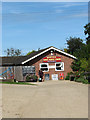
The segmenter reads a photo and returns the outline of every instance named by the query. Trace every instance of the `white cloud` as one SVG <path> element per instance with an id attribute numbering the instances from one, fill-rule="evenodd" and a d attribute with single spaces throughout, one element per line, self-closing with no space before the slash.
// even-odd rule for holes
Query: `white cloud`
<path id="1" fill-rule="evenodd" d="M 72 17 L 88 17 L 88 13 L 80 13 L 78 14 L 72 15 Z"/>
<path id="2" fill-rule="evenodd" d="M 64 10 L 56 9 L 55 12 L 58 13 L 62 13 L 63 11 Z"/>
<path id="3" fill-rule="evenodd" d="M 66 8 L 75 6 L 79 6 L 88 5 L 87 1 L 86 3 L 82 2 L 81 3 L 77 3 L 73 2 L 75 3 L 71 2 L 68 2 L 63 5 L 58 5 L 54 7 L 57 8 Z"/>

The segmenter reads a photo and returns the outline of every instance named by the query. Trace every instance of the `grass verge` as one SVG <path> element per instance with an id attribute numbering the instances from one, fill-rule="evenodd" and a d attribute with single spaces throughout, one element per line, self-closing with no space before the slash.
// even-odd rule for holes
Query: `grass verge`
<path id="1" fill-rule="evenodd" d="M 11 82 L 5 81 L 6 82 L 1 81 L 3 82 L 0 81 L 0 84 L 13 84 L 26 85 L 36 85 L 36 84 L 24 82 L 17 82 L 19 83 L 15 82 Z"/>

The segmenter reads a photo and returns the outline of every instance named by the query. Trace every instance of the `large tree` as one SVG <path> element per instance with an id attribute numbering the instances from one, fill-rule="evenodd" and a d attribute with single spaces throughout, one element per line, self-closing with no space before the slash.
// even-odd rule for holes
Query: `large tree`
<path id="1" fill-rule="evenodd" d="M 88 41 L 86 41 L 88 49 L 88 67 L 87 65 L 88 70 L 86 71 L 90 71 L 90 23 L 89 23 L 84 26 L 85 30 L 84 31 L 85 35 L 87 35 L 89 36 L 85 39 Z"/>
<path id="2" fill-rule="evenodd" d="M 85 39 L 87 40 L 86 43 L 88 44 L 90 41 L 90 23 L 89 23 L 84 26 L 85 30 L 84 31 L 85 35 L 87 35 L 89 36 Z"/>
<path id="3" fill-rule="evenodd" d="M 81 49 L 83 45 L 83 40 L 79 38 L 74 37 L 70 37 L 70 38 L 66 40 L 67 42 L 68 47 L 67 45 L 68 51 L 68 53 L 72 54 L 73 56 L 74 54 L 74 52 L 78 51 L 76 50 L 81 50 Z"/>
<path id="4" fill-rule="evenodd" d="M 20 56 L 21 54 L 21 50 L 20 49 L 8 48 L 3 52 L 5 52 L 7 56 Z"/>

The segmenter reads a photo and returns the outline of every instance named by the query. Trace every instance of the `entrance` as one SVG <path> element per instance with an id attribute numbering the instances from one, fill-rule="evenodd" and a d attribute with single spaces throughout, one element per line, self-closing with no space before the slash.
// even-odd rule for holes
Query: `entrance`
<path id="1" fill-rule="evenodd" d="M 49 80 L 49 74 L 45 74 L 45 80 Z"/>

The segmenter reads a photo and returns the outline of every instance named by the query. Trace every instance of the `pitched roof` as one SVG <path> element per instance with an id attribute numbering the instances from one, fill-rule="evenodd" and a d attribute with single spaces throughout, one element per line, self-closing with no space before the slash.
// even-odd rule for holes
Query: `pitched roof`
<path id="1" fill-rule="evenodd" d="M 21 63 L 24 64 L 33 59 L 37 57 L 50 50 L 54 50 L 59 52 L 60 53 L 65 55 L 74 59 L 78 59 L 76 57 L 72 55 L 62 51 L 61 50 L 56 48 L 52 46 L 49 47 L 44 49 L 35 55 L 26 60 Z"/>
<path id="2" fill-rule="evenodd" d="M 47 48 L 43 49 L 42 49 L 38 51 L 36 51 L 28 55 L 24 56 L 12 56 L 4 57 L 0 57 L 0 58 L 2 62 L 2 64 L 0 64 L 1 65 L 19 65 L 24 61 L 38 54 L 46 49 Z"/>
<path id="3" fill-rule="evenodd" d="M 74 56 L 62 51 L 61 50 L 56 48 L 52 46 L 49 47 L 44 49 L 42 49 L 38 51 L 36 51 L 28 55 L 24 56 L 20 56 L 6 57 L 0 57 L 2 60 L 2 65 L 21 65 L 22 63 L 22 65 L 35 58 L 41 55 L 50 50 L 54 50 L 59 52 L 65 55 L 74 59 L 76 59 L 76 57 L 74 57 Z"/>

